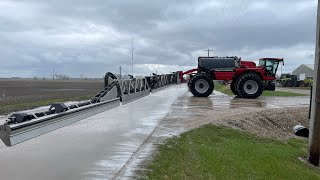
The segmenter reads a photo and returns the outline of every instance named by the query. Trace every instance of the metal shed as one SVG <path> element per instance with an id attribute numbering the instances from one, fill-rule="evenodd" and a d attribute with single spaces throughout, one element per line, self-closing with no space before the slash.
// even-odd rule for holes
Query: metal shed
<path id="1" fill-rule="evenodd" d="M 307 78 L 309 79 L 313 79 L 314 77 L 314 64 L 302 64 L 292 72 L 293 73 L 291 74 L 298 75 L 298 80 L 303 80 Z"/>

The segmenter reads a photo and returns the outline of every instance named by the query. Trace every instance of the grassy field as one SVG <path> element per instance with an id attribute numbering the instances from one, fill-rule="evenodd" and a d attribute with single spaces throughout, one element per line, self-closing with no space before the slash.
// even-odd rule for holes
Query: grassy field
<path id="1" fill-rule="evenodd" d="M 212 125 L 206 125 L 197 129 L 185 133 L 178 137 L 168 139 L 166 143 L 158 146 L 158 152 L 155 156 L 154 160 L 148 165 L 147 179 L 152 179 L 244 179 L 320 179 L 320 173 L 319 169 L 310 166 L 298 159 L 300 157 L 304 158 L 307 153 L 307 141 L 297 139 L 293 139 L 283 142 L 276 140 L 259 138 L 252 134 L 225 127 L 220 127 Z"/>
<path id="2" fill-rule="evenodd" d="M 301 94 L 288 92 L 276 91 L 264 91 L 262 95 L 263 96 L 281 96 L 285 97 L 302 96 L 306 96 L 305 94 Z M 234 95 L 231 90 L 229 86 L 224 86 L 224 85 L 219 83 L 215 83 L 215 90 L 216 90 L 228 95 Z"/>

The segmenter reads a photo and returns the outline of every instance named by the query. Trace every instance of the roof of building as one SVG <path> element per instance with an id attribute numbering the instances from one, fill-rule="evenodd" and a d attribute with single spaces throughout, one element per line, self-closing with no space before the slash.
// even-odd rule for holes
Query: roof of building
<path id="1" fill-rule="evenodd" d="M 302 64 L 291 73 L 295 75 L 305 74 L 305 77 L 314 77 L 314 65 L 312 64 Z"/>
<path id="2" fill-rule="evenodd" d="M 314 70 L 314 64 L 302 64 L 304 65 L 313 70 Z"/>

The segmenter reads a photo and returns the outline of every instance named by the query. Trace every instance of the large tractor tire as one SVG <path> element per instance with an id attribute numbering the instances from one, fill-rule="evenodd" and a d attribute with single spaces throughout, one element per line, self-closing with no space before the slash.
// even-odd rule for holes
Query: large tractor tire
<path id="1" fill-rule="evenodd" d="M 200 74 L 197 74 L 193 77 L 190 80 L 190 85 L 189 83 L 190 90 L 193 95 L 197 97 L 207 97 L 212 93 L 214 89 L 214 85 L 213 81 L 208 75 L 203 73 L 198 73 Z"/>
<path id="2" fill-rule="evenodd" d="M 275 83 L 271 81 L 270 81 L 266 83 L 265 82 L 264 89 L 264 90 L 273 91 L 275 91 L 276 87 L 275 88 Z"/>
<path id="3" fill-rule="evenodd" d="M 292 86 L 292 81 L 290 80 L 286 80 L 284 84 L 284 87 L 292 87 L 293 85 Z"/>
<path id="4" fill-rule="evenodd" d="M 237 79 L 236 79 L 232 81 L 230 85 L 230 88 L 234 95 L 235 94 L 237 97 L 239 95 L 236 88 L 237 84 Z"/>
<path id="5" fill-rule="evenodd" d="M 259 97 L 262 93 L 264 89 L 262 80 L 257 74 L 251 73 L 246 73 L 239 77 L 238 81 L 236 85 L 236 91 L 237 91 L 239 96 L 243 98 L 255 98 Z"/>

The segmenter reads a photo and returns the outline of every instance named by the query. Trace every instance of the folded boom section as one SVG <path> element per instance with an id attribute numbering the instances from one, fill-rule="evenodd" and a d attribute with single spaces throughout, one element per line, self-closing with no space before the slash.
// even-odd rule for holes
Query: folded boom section
<path id="1" fill-rule="evenodd" d="M 101 91 L 90 100 L 66 106 L 64 103 L 53 103 L 47 111 L 32 113 L 13 113 L 3 125 L 0 125 L 0 137 L 6 146 L 12 146 L 14 145 L 41 135 L 70 124 L 97 114 L 106 111 L 115 107 L 120 106 L 120 101 L 123 104 L 128 103 L 139 98 L 149 95 L 151 91 L 171 84 L 179 83 L 180 79 L 177 73 L 162 75 L 153 74 L 153 76 L 120 80 L 116 78 L 116 76 L 108 72 L 105 77 L 105 88 Z"/>

